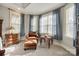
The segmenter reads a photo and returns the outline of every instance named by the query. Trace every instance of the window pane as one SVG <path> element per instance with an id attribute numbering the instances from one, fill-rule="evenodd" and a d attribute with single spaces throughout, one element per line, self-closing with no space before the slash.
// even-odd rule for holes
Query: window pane
<path id="1" fill-rule="evenodd" d="M 14 33 L 20 33 L 20 14 L 16 15 L 16 14 L 12 12 L 11 15 L 11 22 L 10 23 L 13 28 L 14 26 Z"/>
<path id="2" fill-rule="evenodd" d="M 48 25 L 52 25 L 53 18 L 52 20 L 52 15 L 51 13 L 48 17 L 49 21 L 48 19 Z"/>
<path id="3" fill-rule="evenodd" d="M 43 33 L 43 26 L 40 26 L 40 33 Z"/>
<path id="4" fill-rule="evenodd" d="M 37 18 L 35 17 L 34 16 L 31 22 L 33 26 L 35 26 L 37 22 Z"/>
<path id="5" fill-rule="evenodd" d="M 56 22 L 57 14 L 53 14 L 53 23 L 51 24 L 56 25 Z"/>
<path id="6" fill-rule="evenodd" d="M 14 28 L 14 32 L 16 33 L 20 33 L 20 28 L 19 24 L 12 24 L 12 25 Z"/>
<path id="7" fill-rule="evenodd" d="M 52 34 L 52 26 L 50 24 L 48 27 L 48 32 L 51 36 Z"/>
<path id="8" fill-rule="evenodd" d="M 42 25 L 47 25 L 47 17 L 45 16 L 41 18 L 43 19 L 40 21 L 42 21 Z"/>
<path id="9" fill-rule="evenodd" d="M 33 16 L 33 18 L 31 20 L 31 31 L 37 31 L 38 29 L 38 16 Z"/>
<path id="10" fill-rule="evenodd" d="M 75 23 L 74 25 L 75 21 L 74 22 L 75 18 L 75 16 L 74 18 L 75 14 L 75 13 L 74 9 L 75 11 L 74 6 L 72 6 L 66 9 L 66 35 L 72 38 L 74 38 L 75 34 Z"/>
<path id="11" fill-rule="evenodd" d="M 52 13 L 48 13 L 50 14 L 42 15 L 42 17 L 40 19 L 40 34 L 41 32 L 44 33 L 50 33 L 48 34 L 52 35 L 52 20 L 53 22 L 52 17 Z"/>
<path id="12" fill-rule="evenodd" d="M 56 25 L 53 25 L 52 32 L 53 30 L 53 35 L 56 35 Z"/>
<path id="13" fill-rule="evenodd" d="M 47 33 L 47 26 L 41 26 L 40 31 L 40 33 Z"/>

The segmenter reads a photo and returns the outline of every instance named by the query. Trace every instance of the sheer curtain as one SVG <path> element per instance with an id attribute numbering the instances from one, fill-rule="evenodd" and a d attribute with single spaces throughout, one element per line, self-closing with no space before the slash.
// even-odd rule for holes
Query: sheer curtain
<path id="1" fill-rule="evenodd" d="M 38 18 L 40 17 L 36 16 L 33 16 L 31 19 L 31 31 L 38 32 Z"/>

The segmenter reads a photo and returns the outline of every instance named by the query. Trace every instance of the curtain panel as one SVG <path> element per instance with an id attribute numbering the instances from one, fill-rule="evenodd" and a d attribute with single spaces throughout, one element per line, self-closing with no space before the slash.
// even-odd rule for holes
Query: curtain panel
<path id="1" fill-rule="evenodd" d="M 24 36 L 25 35 L 25 31 L 24 22 L 24 14 L 21 14 L 21 20 L 20 31 L 20 36 Z"/>
<path id="2" fill-rule="evenodd" d="M 60 9 L 56 9 L 58 10 L 54 10 L 53 13 L 54 14 L 56 14 L 56 39 L 58 40 L 62 40 L 62 25 L 60 17 Z"/>

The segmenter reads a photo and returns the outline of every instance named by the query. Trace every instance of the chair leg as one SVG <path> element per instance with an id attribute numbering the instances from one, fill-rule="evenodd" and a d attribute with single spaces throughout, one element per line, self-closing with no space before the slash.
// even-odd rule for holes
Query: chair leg
<path id="1" fill-rule="evenodd" d="M 28 49 L 24 48 L 24 52 L 25 51 Z"/>
<path id="2" fill-rule="evenodd" d="M 40 39 L 40 46 L 42 43 L 42 39 Z"/>
<path id="3" fill-rule="evenodd" d="M 53 39 L 51 39 L 51 44 L 53 44 Z"/>

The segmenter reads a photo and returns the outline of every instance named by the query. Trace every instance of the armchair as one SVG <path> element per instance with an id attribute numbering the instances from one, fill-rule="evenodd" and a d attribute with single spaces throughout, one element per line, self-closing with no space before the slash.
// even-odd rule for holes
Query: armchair
<path id="1" fill-rule="evenodd" d="M 36 32 L 29 32 L 26 37 L 24 43 L 24 50 L 29 49 L 36 49 L 37 45 L 38 35 L 37 36 Z"/>

